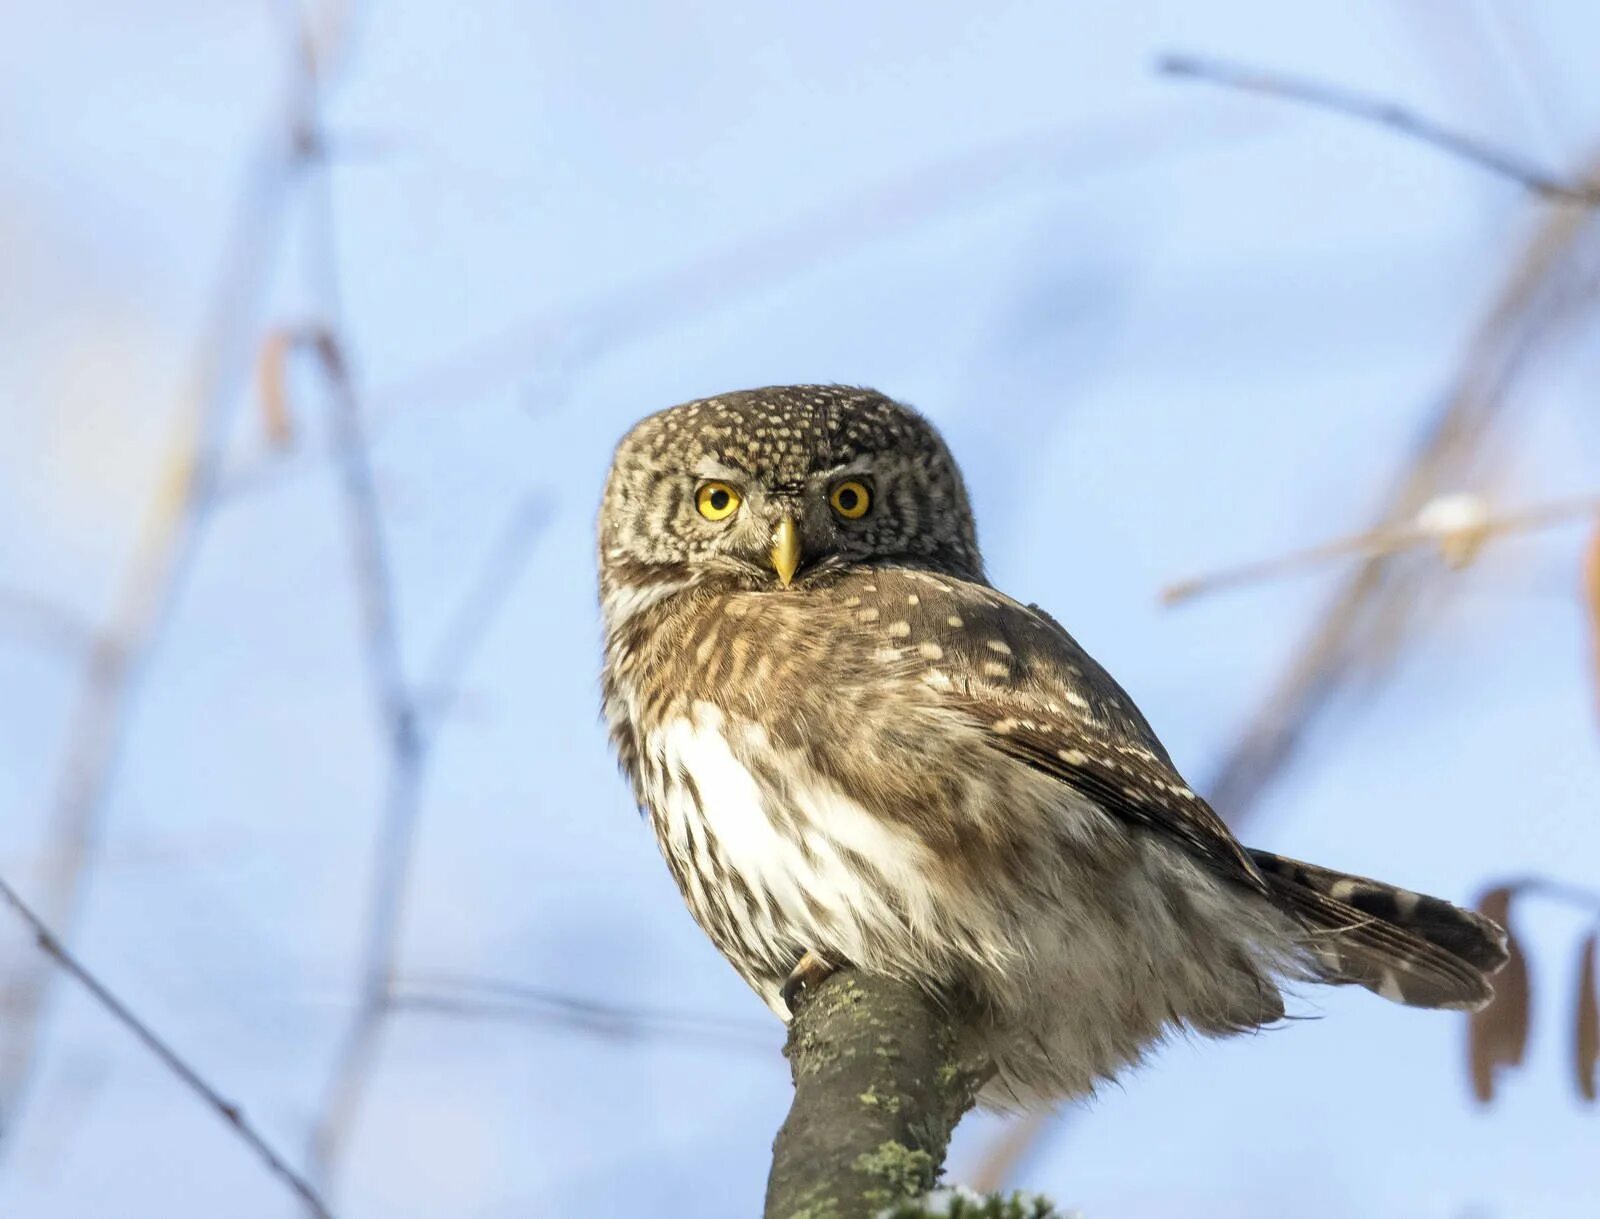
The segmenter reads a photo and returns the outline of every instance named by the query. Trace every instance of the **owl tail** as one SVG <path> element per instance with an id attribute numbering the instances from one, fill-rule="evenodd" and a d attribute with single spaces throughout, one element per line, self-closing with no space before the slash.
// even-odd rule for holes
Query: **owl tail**
<path id="1" fill-rule="evenodd" d="M 1443 901 L 1362 877 L 1340 873 L 1254 849 L 1250 855 L 1266 879 L 1276 904 L 1305 930 L 1304 944 L 1319 980 L 1335 984 L 1357 984 L 1390 1000 L 1417 1007 L 1477 1010 L 1494 995 L 1488 979 L 1507 959 L 1505 931 L 1491 920 Z"/>

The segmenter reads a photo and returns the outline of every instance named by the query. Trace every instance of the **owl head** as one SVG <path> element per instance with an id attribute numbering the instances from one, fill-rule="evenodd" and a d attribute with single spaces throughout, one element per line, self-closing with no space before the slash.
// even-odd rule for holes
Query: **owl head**
<path id="1" fill-rule="evenodd" d="M 957 466 L 936 430 L 918 414 L 872 390 L 839 386 L 801 385 L 741 391 L 675 406 L 641 420 L 619 443 L 607 482 L 600 515 L 600 559 L 603 585 L 668 589 L 718 577 L 745 588 L 804 588 L 846 567 L 891 562 L 981 579 L 981 560 L 967 494 Z"/>

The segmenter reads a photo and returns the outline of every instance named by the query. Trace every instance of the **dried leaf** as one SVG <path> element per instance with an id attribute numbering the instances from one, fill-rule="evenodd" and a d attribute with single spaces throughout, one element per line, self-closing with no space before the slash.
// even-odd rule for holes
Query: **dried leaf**
<path id="1" fill-rule="evenodd" d="M 1479 1102 L 1487 1103 L 1493 1099 L 1497 1073 L 1500 1069 L 1521 1066 L 1528 1041 L 1530 1000 L 1530 980 L 1527 960 L 1511 928 L 1509 919 L 1512 889 L 1498 886 L 1483 894 L 1478 901 L 1478 911 L 1506 928 L 1509 959 L 1494 980 L 1495 997 L 1488 1005 L 1470 1017 L 1468 1044 L 1474 1094 Z"/>
<path id="2" fill-rule="evenodd" d="M 1597 526 L 1586 548 L 1583 571 L 1583 593 L 1586 616 L 1589 624 L 1591 649 L 1590 670 L 1598 705 L 1600 705 L 1600 525 Z"/>
<path id="3" fill-rule="evenodd" d="M 270 333 L 262 345 L 257 364 L 258 397 L 264 434 L 273 448 L 287 448 L 293 441 L 293 417 L 288 403 L 287 386 L 287 369 L 289 356 L 303 337 L 295 331 L 281 328 Z"/>
<path id="4" fill-rule="evenodd" d="M 1592 931 L 1585 939 L 1580 950 L 1580 961 L 1574 1049 L 1574 1065 L 1579 1092 L 1586 1102 L 1594 1102 L 1597 1098 L 1597 1067 L 1600 1063 L 1600 989 L 1597 985 L 1596 966 L 1597 934 Z"/>

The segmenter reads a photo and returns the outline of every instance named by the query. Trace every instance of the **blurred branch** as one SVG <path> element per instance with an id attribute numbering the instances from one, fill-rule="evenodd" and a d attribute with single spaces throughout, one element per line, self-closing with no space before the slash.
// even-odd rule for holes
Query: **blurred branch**
<path id="1" fill-rule="evenodd" d="M 362 633 L 369 677 L 390 758 L 384 809 L 380 821 L 354 1019 L 347 1030 L 312 1145 L 318 1173 L 325 1180 L 355 1108 L 376 1049 L 376 1040 L 390 994 L 403 900 L 411 866 L 425 752 L 419 710 L 405 677 L 381 513 L 361 425 L 361 414 L 342 348 L 330 331 L 320 331 L 313 339 L 329 389 L 356 585 L 362 608 Z"/>
<path id="2" fill-rule="evenodd" d="M 332 1174 L 374 1064 L 383 1023 L 391 1009 L 401 921 L 412 867 L 416 824 L 433 738 L 420 701 L 405 675 L 380 504 L 374 483 L 358 399 L 342 349 L 331 331 L 318 331 L 311 336 L 331 393 L 340 472 L 350 532 L 369 674 L 390 757 L 383 812 L 380 818 L 355 1012 L 341 1042 L 313 1138 L 314 1160 L 323 1179 Z M 460 676 L 509 593 L 548 516 L 542 497 L 528 496 L 518 505 L 451 618 L 430 670 L 429 694 L 437 706 L 448 706 Z"/>
<path id="3" fill-rule="evenodd" d="M 1499 456 L 1498 446 L 1487 443 L 1510 405 L 1512 387 L 1531 359 L 1568 322 L 1593 305 L 1599 285 L 1600 223 L 1591 211 L 1567 208 L 1552 210 L 1514 264 L 1494 303 L 1468 343 L 1453 386 L 1422 429 L 1417 445 L 1378 513 L 1378 531 L 1415 518 L 1426 504 L 1452 487 L 1483 483 L 1479 469 L 1487 456 Z M 1272 783 L 1282 775 L 1359 670 L 1375 671 L 1390 662 L 1423 594 L 1436 583 L 1437 569 L 1403 561 L 1403 556 L 1382 554 L 1367 556 L 1330 599 L 1203 789 L 1235 831 L 1245 824 Z M 974 1176 L 997 1182 L 1059 1124 L 1060 1117 L 1027 1118 L 1028 1135 L 1003 1134 L 979 1164 Z"/>
<path id="4" fill-rule="evenodd" d="M 229 417 L 246 372 L 294 184 L 309 155 L 292 109 L 287 121 L 276 120 L 247 171 L 226 242 L 185 412 L 105 624 L 94 630 L 76 704 L 64 733 L 65 745 L 47 823 L 44 857 L 50 862 L 41 883 L 40 907 L 48 923 L 70 933 L 99 841 L 108 794 L 148 664 L 157 649 L 195 557 L 203 527 L 215 500 L 218 470 Z M 34 955 L 6 962 L 0 997 L 0 1136 L 22 1103 L 53 972 Z"/>
<path id="5" fill-rule="evenodd" d="M 1589 207 L 1600 206 L 1600 187 L 1563 181 L 1509 152 L 1447 128 L 1387 100 L 1334 85 L 1276 72 L 1185 54 L 1169 54 L 1157 60 L 1156 70 L 1163 75 L 1197 80 L 1242 91 L 1259 93 L 1327 110 L 1385 127 L 1518 183 L 1531 192 L 1546 199 Z"/>
<path id="6" fill-rule="evenodd" d="M 650 1039 L 673 1038 L 770 1054 L 776 1043 L 772 1024 L 685 1010 L 603 1002 L 550 988 L 489 978 L 438 974 L 409 977 L 395 984 L 390 998 L 393 1009 L 481 1019 L 493 1019 L 559 1025 L 603 1037 Z"/>
<path id="7" fill-rule="evenodd" d="M 405 669 L 383 515 L 372 471 L 364 414 L 343 338 L 335 216 L 331 184 L 321 175 L 308 243 L 323 324 L 292 331 L 294 345 L 310 350 L 316 357 L 329 398 L 335 456 L 350 539 L 355 584 L 362 609 L 362 638 L 370 683 L 389 756 L 384 803 L 379 822 L 354 1012 L 340 1042 L 312 1138 L 313 1161 L 321 1181 L 332 1176 L 377 1060 L 384 1023 L 394 1009 L 394 980 L 403 914 L 414 860 L 416 827 L 433 737 L 418 690 L 409 682 Z M 528 496 L 517 507 L 453 613 L 422 688 L 436 707 L 448 705 L 460 676 L 502 606 L 549 514 L 541 496 Z"/>
<path id="8" fill-rule="evenodd" d="M 148 1048 L 184 1085 L 219 1115 L 254 1154 L 296 1193 L 315 1217 L 330 1219 L 329 1212 L 308 1182 L 278 1156 L 237 1105 L 225 1099 L 196 1069 L 128 1008 L 114 993 L 65 948 L 55 934 L 4 878 L 0 878 L 0 896 L 29 928 L 42 953 L 87 989 L 98 1004 Z"/>
<path id="9" fill-rule="evenodd" d="M 1482 465 L 1504 456 L 1504 446 L 1487 443 L 1512 402 L 1511 389 L 1532 358 L 1581 310 L 1592 306 L 1596 289 L 1595 260 L 1600 254 L 1600 224 L 1590 212 L 1562 208 L 1551 213 L 1516 262 L 1496 301 L 1468 344 L 1454 386 L 1424 426 L 1414 452 L 1378 512 L 1378 530 L 1393 528 L 1392 521 L 1414 521 L 1427 503 L 1454 487 L 1482 484 Z M 1403 561 L 1404 556 L 1383 554 L 1366 557 L 1340 587 L 1292 656 L 1287 668 L 1228 753 L 1207 788 L 1211 800 L 1235 825 L 1246 815 L 1328 711 L 1336 695 L 1356 670 L 1388 662 L 1423 592 L 1438 586 L 1438 568 Z"/>
<path id="10" fill-rule="evenodd" d="M 1600 515 L 1600 496 L 1573 497 L 1492 516 L 1483 500 L 1469 494 L 1448 494 L 1429 500 L 1410 521 L 1385 526 L 1267 559 L 1222 569 L 1178 581 L 1161 590 L 1161 599 L 1170 606 L 1224 589 L 1320 565 L 1331 559 L 1355 556 L 1382 557 L 1427 545 L 1437 546 L 1451 566 L 1466 566 L 1489 541 Z"/>

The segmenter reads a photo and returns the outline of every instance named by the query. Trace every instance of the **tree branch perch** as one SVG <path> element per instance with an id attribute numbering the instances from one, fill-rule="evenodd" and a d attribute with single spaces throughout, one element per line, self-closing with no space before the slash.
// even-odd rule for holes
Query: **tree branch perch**
<path id="1" fill-rule="evenodd" d="M 795 1084 L 795 1097 L 776 1140 L 764 1211 L 765 1219 L 868 1219 L 902 1202 L 914 1202 L 932 1189 L 941 1170 L 952 1131 L 972 1105 L 982 1077 L 958 1059 L 956 1021 L 914 985 L 847 970 L 833 976 L 802 1002 L 790 1026 L 786 1050 Z"/>

